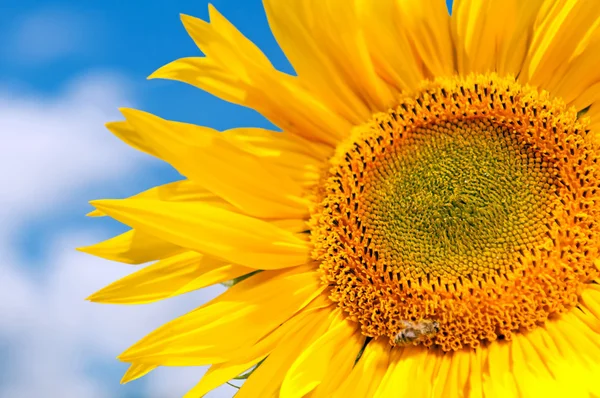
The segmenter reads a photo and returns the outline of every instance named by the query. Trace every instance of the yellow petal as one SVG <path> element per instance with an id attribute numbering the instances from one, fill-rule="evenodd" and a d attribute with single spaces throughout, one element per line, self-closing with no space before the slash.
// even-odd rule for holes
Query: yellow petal
<path id="1" fill-rule="evenodd" d="M 206 54 L 206 58 L 185 58 L 171 63 L 154 72 L 149 78 L 162 78 L 182 81 L 200 88 L 231 102 L 255 109 L 278 126 L 285 130 L 318 142 L 323 142 L 333 146 L 350 131 L 351 124 L 335 113 L 301 86 L 296 78 L 275 70 L 262 53 L 220 14 L 213 7 L 209 5 L 210 23 L 188 16 L 182 16 L 182 20 L 188 32 L 202 51 Z"/>
<path id="2" fill-rule="evenodd" d="M 130 365 L 126 372 L 123 376 L 121 380 L 121 385 L 137 379 L 144 376 L 158 367 L 155 365 L 139 364 L 135 364 L 135 363 Z"/>
<path id="3" fill-rule="evenodd" d="M 354 367 L 345 381 L 333 395 L 334 398 L 341 398 L 353 396 L 360 397 L 373 397 L 382 379 L 388 368 L 391 348 L 388 342 L 380 339 L 368 343 L 360 359 Z"/>
<path id="4" fill-rule="evenodd" d="M 134 229 L 124 233 L 93 245 L 78 248 L 77 250 L 106 259 L 131 264 L 140 264 L 165 258 L 181 252 L 183 248 L 177 245 L 144 232 Z"/>
<path id="5" fill-rule="evenodd" d="M 209 13 L 210 23 L 191 16 L 182 14 L 181 19 L 186 30 L 197 46 L 208 57 L 213 59 L 219 64 L 230 66 L 242 80 L 247 79 L 250 74 L 252 68 L 269 69 L 273 69 L 270 62 L 260 49 L 238 31 L 236 27 L 231 23 L 211 5 L 209 5 Z"/>
<path id="6" fill-rule="evenodd" d="M 396 347 L 391 350 L 389 358 L 389 363 L 386 371 L 382 378 L 380 383 L 375 392 L 374 397 L 377 398 L 382 398 L 394 396 L 401 385 L 401 378 L 394 377 L 397 373 L 396 369 L 401 360 L 403 349 L 402 347 Z"/>
<path id="7" fill-rule="evenodd" d="M 459 72 L 465 74 L 473 72 L 497 72 L 503 75 L 508 74 L 517 75 L 522 68 L 526 56 L 529 49 L 534 28 L 534 22 L 539 13 L 540 7 L 544 0 L 490 0 L 486 1 L 474 0 L 457 0 L 453 2 L 452 23 L 452 31 L 456 47 L 456 53 Z"/>
<path id="8" fill-rule="evenodd" d="M 358 355 L 364 344 L 366 338 L 360 332 L 358 327 L 354 325 L 354 332 L 348 340 L 343 342 L 334 353 L 330 360 L 327 368 L 327 372 L 319 384 L 313 392 L 312 396 L 316 398 L 330 398 L 340 387 L 350 374 L 355 363 Z"/>
<path id="9" fill-rule="evenodd" d="M 199 185 L 187 180 L 183 180 L 155 187 L 130 197 L 127 199 L 153 199 L 174 202 L 200 202 L 223 209 L 234 212 L 239 212 L 239 209 L 230 204 L 223 199 L 207 190 Z M 310 230 L 305 219 L 273 219 L 275 220 L 264 220 L 275 226 L 294 233 L 300 233 Z M 96 209 L 87 216 L 105 216 L 102 212 Z M 301 236 L 305 240 L 308 236 Z"/>
<path id="10" fill-rule="evenodd" d="M 517 336 L 510 342 L 511 354 L 512 370 L 520 392 L 521 396 L 552 396 L 560 391 L 562 387 L 557 383 L 552 374 L 548 372 L 545 361 L 542 360 L 529 341 L 529 336 Z M 567 395 L 572 395 L 568 392 Z"/>
<path id="11" fill-rule="evenodd" d="M 433 392 L 436 388 L 442 387 L 447 384 L 444 363 L 444 357 L 436 350 L 425 350 L 421 347 L 408 346 L 404 348 L 399 362 L 396 367 L 395 387 L 407 394 L 413 392 L 417 395 L 422 396 L 436 396 Z M 410 382 L 413 380 L 424 380 L 416 385 Z"/>
<path id="12" fill-rule="evenodd" d="M 233 211 L 236 208 L 223 199 L 198 184 L 188 180 L 182 180 L 154 187 L 128 198 L 145 199 L 152 199 L 176 202 L 202 202 Z M 92 217 L 105 215 L 96 209 L 86 215 Z"/>
<path id="13" fill-rule="evenodd" d="M 510 342 L 504 341 L 496 341 L 487 346 L 488 356 L 487 366 L 489 377 L 485 378 L 483 386 L 484 396 L 518 396 L 518 390 L 515 381 L 515 376 L 510 368 Z"/>
<path id="14" fill-rule="evenodd" d="M 600 72 L 597 66 L 599 61 L 600 43 L 600 18 L 593 2 L 579 1 L 566 2 L 562 1 L 554 4 L 547 2 L 546 7 L 548 11 L 539 17 L 539 34 L 537 47 L 532 48 L 530 55 L 530 70 L 524 81 L 530 81 L 565 101 L 569 105 L 575 106 L 578 111 L 592 106 L 585 115 L 591 118 L 591 130 L 597 130 L 600 119 L 600 115 L 595 106 L 600 100 Z"/>
<path id="15" fill-rule="evenodd" d="M 330 147 L 313 143 L 298 136 L 285 132 L 281 133 L 255 128 L 239 128 L 230 130 L 224 132 L 225 137 L 233 141 L 236 146 L 259 157 L 282 171 L 293 180 L 299 183 L 304 187 L 311 187 L 318 183 L 327 159 L 333 154 Z"/>
<path id="16" fill-rule="evenodd" d="M 331 306 L 331 302 L 321 294 L 303 309 L 303 310 L 252 346 L 238 351 L 236 356 L 229 361 L 213 365 L 209 369 L 198 384 L 185 395 L 190 398 L 201 396 L 226 382 L 236 376 L 249 369 L 268 355 L 280 344 L 286 345 L 288 341 L 286 338 L 295 339 L 296 335 L 300 333 L 315 322 L 314 318 L 319 310 Z"/>
<path id="17" fill-rule="evenodd" d="M 587 285 L 589 287 L 582 292 L 581 297 L 582 305 L 593 314 L 596 318 L 600 319 L 600 290 L 599 285 L 592 283 Z"/>
<path id="18" fill-rule="evenodd" d="M 447 374 L 450 368 L 448 358 L 444 358 L 438 351 L 430 349 L 426 349 L 420 346 L 393 347 L 388 371 L 384 374 L 379 387 L 376 392 L 376 397 L 386 397 L 391 395 L 402 396 L 448 396 L 442 394 L 444 386 L 447 384 Z M 415 380 L 419 380 L 422 382 L 414 383 Z M 435 392 L 436 388 L 440 391 Z"/>
<path id="19" fill-rule="evenodd" d="M 380 111 L 392 106 L 394 98 L 394 90 L 377 74 L 369 53 L 368 43 L 364 33 L 366 29 L 360 25 L 356 7 L 344 0 L 322 1 L 295 1 L 283 2 L 275 0 L 266 0 L 264 4 L 270 26 L 279 44 L 292 64 L 302 84 L 346 119 L 355 124 L 360 124 L 369 119 L 373 111 Z"/>
<path id="20" fill-rule="evenodd" d="M 161 260 L 111 284 L 90 296 L 88 300 L 96 302 L 116 304 L 143 304 L 182 294 L 218 283 L 233 279 L 252 272 L 253 269 L 238 265 L 230 264 L 224 261 L 193 252 L 186 252 Z"/>
<path id="21" fill-rule="evenodd" d="M 241 212 L 237 208 L 227 202 L 222 198 L 214 194 L 202 187 L 188 180 L 182 180 L 155 187 L 130 197 L 127 199 L 152 199 L 171 202 L 200 202 L 223 209 L 234 212 Z M 264 220 L 271 224 L 291 232 L 297 233 L 309 230 L 305 219 L 274 219 L 272 220 Z M 105 216 L 102 212 L 96 209 L 87 216 Z"/>
<path id="22" fill-rule="evenodd" d="M 332 321 L 332 308 L 325 308 L 314 312 L 309 321 L 304 328 L 289 334 L 284 338 L 285 344 L 279 344 L 275 348 L 263 363 L 253 373 L 246 381 L 236 395 L 236 398 L 244 398 L 267 397 L 279 396 L 279 392 L 282 380 L 289 368 L 302 352 L 325 333 Z"/>
<path id="23" fill-rule="evenodd" d="M 160 68 L 150 75 L 147 79 L 153 79 L 158 78 L 184 82 L 202 89 L 224 100 L 245 106 L 245 98 L 247 95 L 248 89 L 239 76 L 228 70 L 223 66 L 215 62 L 212 58 L 190 57 L 185 57 L 172 62 Z"/>
<path id="24" fill-rule="evenodd" d="M 469 379 L 470 366 L 471 358 L 475 355 L 469 350 L 461 350 L 448 355 L 449 365 L 448 373 L 440 378 L 442 382 L 438 384 L 439 388 L 438 391 L 444 391 L 438 396 L 442 396 L 451 398 L 455 397 L 458 398 L 462 396 L 464 391 L 468 389 L 467 383 Z"/>
<path id="25" fill-rule="evenodd" d="M 455 74 L 454 47 L 451 36 L 449 35 L 451 19 L 449 15 L 445 0 L 406 0 L 392 2 L 397 6 L 397 26 L 401 27 L 403 34 L 402 38 L 396 38 L 396 44 L 385 51 L 383 56 L 390 54 L 396 46 L 398 41 L 405 41 L 413 47 L 415 54 L 415 64 L 422 63 L 426 78 L 434 78 L 438 76 L 449 76 Z M 374 20 L 371 25 L 376 26 L 378 21 Z M 403 63 L 411 62 L 404 58 Z M 369 3 L 378 3 L 374 0 Z"/>
<path id="26" fill-rule="evenodd" d="M 556 79 L 560 80 L 568 66 L 571 59 L 581 51 L 580 46 L 597 27 L 599 16 L 597 3 L 593 1 L 561 0 L 545 0 L 544 9 L 538 16 L 530 50 L 524 64 L 523 73 L 518 77 L 521 81 L 533 84 L 542 88 L 547 88 Z"/>
<path id="27" fill-rule="evenodd" d="M 87 217 L 100 217 L 105 215 L 97 209 L 94 209 L 86 214 Z"/>
<path id="28" fill-rule="evenodd" d="M 591 107 L 586 114 L 586 117 L 590 117 L 591 122 L 589 128 L 591 131 L 589 135 L 589 139 L 596 143 L 600 143 L 600 100 L 592 103 Z M 600 83 L 595 87 L 600 90 Z"/>
<path id="29" fill-rule="evenodd" d="M 432 385 L 428 386 L 425 385 L 421 388 L 431 391 L 431 395 L 436 396 L 443 396 L 444 391 L 446 386 L 448 382 L 448 377 L 452 362 L 452 358 L 449 356 L 436 356 L 435 367 L 433 366 L 434 372 L 430 374 L 440 375 L 432 380 L 426 380 Z M 398 371 L 402 367 L 398 367 L 397 369 L 397 374 L 401 372 Z M 420 358 L 423 358 L 422 354 Z"/>
<path id="30" fill-rule="evenodd" d="M 292 219 L 288 220 L 277 220 L 269 221 L 269 223 L 282 229 L 286 231 L 293 232 L 294 236 L 310 245 L 311 243 L 310 233 L 310 228 L 306 220 L 297 220 Z"/>
<path id="31" fill-rule="evenodd" d="M 266 271 L 255 275 L 235 285 L 220 296 L 202 307 L 168 323 L 147 336 L 123 353 L 119 358 L 124 361 L 169 366 L 189 366 L 211 364 L 224 362 L 236 356 L 237 351 L 255 343 L 309 304 L 323 289 L 317 272 L 308 267 L 283 271 Z"/>
<path id="32" fill-rule="evenodd" d="M 595 42 L 586 47 L 582 53 L 569 61 L 563 75 L 546 86 L 549 91 L 555 95 L 561 98 L 569 105 L 575 106 L 577 110 L 583 109 L 595 103 L 600 100 L 600 72 L 598 65 L 600 62 L 600 30 L 598 30 Z"/>
<path id="33" fill-rule="evenodd" d="M 224 259 L 234 263 L 258 269 L 278 269 L 307 263 L 309 251 L 309 243 L 296 237 L 292 233 L 260 220 L 201 203 L 182 203 L 168 202 L 145 199 L 125 199 L 123 200 L 110 200 L 94 201 L 93 205 L 112 217 L 141 231 L 147 231 L 165 240 L 189 249 Z"/>
<path id="34" fill-rule="evenodd" d="M 487 351 L 483 349 L 475 349 L 470 359 L 470 371 L 468 377 L 468 381 L 470 397 L 475 398 L 484 398 L 483 383 L 483 376 L 485 363 L 487 359 Z"/>
<path id="35" fill-rule="evenodd" d="M 582 321 L 575 313 L 579 309 L 574 309 L 569 313 L 562 314 L 558 319 L 548 320 L 545 328 L 538 328 L 526 334 L 519 334 L 515 336 L 523 350 L 534 353 L 527 356 L 529 368 L 522 369 L 515 377 L 520 385 L 526 382 L 535 385 L 537 390 L 550 396 L 566 396 L 581 397 L 598 396 L 600 392 L 600 386 L 597 381 L 600 375 L 600 368 L 598 364 L 598 357 L 600 353 L 598 332 Z M 513 348 L 513 358 L 515 353 Z"/>
<path id="36" fill-rule="evenodd" d="M 324 162 L 331 154 L 331 147 L 306 140 L 300 136 L 285 132 L 281 133 L 258 128 L 238 128 L 219 133 L 211 129 L 187 124 L 157 119 L 168 124 L 168 128 L 175 129 L 179 135 L 183 135 L 183 140 L 195 145 L 203 142 L 209 146 L 211 141 L 211 134 L 216 134 L 229 141 L 237 148 L 263 159 L 262 163 L 273 169 L 277 169 L 303 187 L 311 187 L 319 180 Z M 197 182 L 184 180 L 145 191 L 132 197 L 141 198 L 147 197 L 171 201 L 207 201 L 224 206 L 231 206 L 226 200 L 212 193 L 203 185 Z M 151 149 L 156 145 L 148 131 L 138 134 L 128 122 L 114 122 L 115 125 L 126 125 L 127 129 L 112 129 L 127 143 L 136 146 L 142 145 L 155 156 L 160 156 L 160 150 Z M 103 215 L 96 209 L 87 216 L 98 216 Z"/>
<path id="37" fill-rule="evenodd" d="M 575 360 L 575 356 L 571 353 L 576 353 L 577 363 L 584 367 L 597 367 L 600 354 L 600 335 L 581 322 L 573 313 L 574 309 L 569 313 L 563 314 L 559 322 L 555 322 L 552 326 L 547 328 L 548 335 L 554 342 L 563 356 Z M 577 336 L 577 339 L 570 338 L 570 336 Z"/>
<path id="38" fill-rule="evenodd" d="M 315 391 L 315 396 L 328 396 L 341 383 L 340 379 L 346 377 L 349 373 L 364 342 L 364 337 L 360 333 L 355 323 L 347 320 L 340 310 L 336 308 L 335 312 L 339 312 L 339 316 L 334 320 L 327 332 L 301 353 L 286 374 L 281 387 L 280 398 L 301 398 L 313 390 L 327 379 L 330 384 L 321 391 Z"/>
<path id="39" fill-rule="evenodd" d="M 191 180 L 202 185 L 246 213 L 257 217 L 272 218 L 301 217 L 308 215 L 308 203 L 302 197 L 304 193 L 302 187 L 296 183 L 283 173 L 268 167 L 255 156 L 236 147 L 220 133 L 198 126 L 167 121 L 151 114 L 130 109 L 120 110 L 136 131 L 143 131 L 148 141 L 153 143 L 154 150 L 162 158 Z"/>
<path id="40" fill-rule="evenodd" d="M 284 156 L 291 156 L 295 158 L 294 163 L 318 165 L 327 160 L 332 154 L 332 148 L 326 145 L 306 139 L 300 136 L 286 132 L 279 132 L 258 128 L 235 128 L 223 132 L 226 138 L 231 140 L 243 149 L 258 156 L 270 159 L 277 159 Z"/>
<path id="41" fill-rule="evenodd" d="M 358 17 L 361 25 L 369 28 L 363 30 L 368 46 L 370 56 L 377 74 L 391 86 L 399 90 L 410 88 L 416 88 L 425 76 L 420 60 L 414 55 L 410 42 L 406 39 L 407 31 L 403 29 L 398 1 L 394 0 L 382 0 L 378 1 L 366 0 L 358 0 L 356 4 Z"/>
<path id="42" fill-rule="evenodd" d="M 336 3 L 331 1 L 327 2 L 314 2 L 303 7 L 301 5 L 307 2 L 293 1 L 285 3 L 290 12 L 284 16 L 277 16 L 274 18 L 278 21 L 284 20 L 287 26 L 291 27 L 298 23 L 296 27 L 302 30 L 300 34 L 305 33 L 304 29 L 308 29 L 308 22 L 302 14 L 308 9 L 312 12 L 314 16 L 320 20 L 321 24 L 309 26 L 312 28 L 310 33 L 313 37 L 320 36 L 321 39 L 326 40 L 331 38 L 321 34 L 319 26 L 327 26 L 328 29 L 335 29 L 337 32 L 336 38 L 343 38 L 341 42 L 338 40 L 335 50 L 339 53 L 346 51 L 345 46 L 350 46 L 347 51 L 354 50 L 360 53 L 360 46 L 357 46 L 357 41 L 361 41 L 362 37 L 357 34 L 360 32 L 350 32 L 357 24 L 353 24 L 347 19 L 353 17 L 351 12 L 353 8 L 341 2 Z M 279 24 L 273 24 L 271 3 L 267 1 L 264 4 L 272 30 L 283 49 L 293 65 L 296 72 L 299 76 L 303 77 L 302 71 L 309 71 L 310 68 L 302 69 L 297 62 L 298 58 L 293 56 L 298 53 L 288 53 L 287 48 L 281 41 L 278 32 Z M 237 31 L 215 10 L 211 8 L 211 21 L 215 26 L 215 30 L 223 32 L 225 36 L 233 37 Z M 361 78 L 355 80 L 367 80 L 373 78 L 369 73 L 368 65 L 363 65 L 363 73 L 357 74 Z M 310 61 L 310 52 L 304 54 L 304 58 L 309 60 L 312 70 L 319 71 L 320 65 L 316 62 L 311 62 Z M 350 94 L 348 87 L 342 84 L 338 88 Z M 352 60 L 347 60 L 346 68 L 352 68 Z M 321 81 L 327 83 L 327 75 L 321 75 Z M 330 15 L 336 15 L 333 11 L 337 11 L 338 19 L 332 19 Z M 345 74 L 351 74 L 350 70 L 344 71 L 340 68 L 339 71 Z M 352 98 L 347 98 L 347 102 L 357 100 L 355 96 Z M 336 8 L 328 10 L 325 3 Z M 340 28 L 346 30 L 341 32 L 336 30 Z M 199 48 L 204 48 L 201 43 L 198 43 Z M 326 25 L 333 22 L 336 25 Z M 365 96 L 370 94 L 365 90 Z M 313 87 L 309 85 L 312 93 Z M 347 33 L 345 39 L 343 33 Z M 236 40 L 238 44 L 242 40 Z M 331 60 L 324 59 L 326 62 Z M 338 7 L 343 5 L 347 7 Z M 362 60 L 368 63 L 368 60 Z"/>
<path id="43" fill-rule="evenodd" d="M 144 137 L 142 133 L 137 132 L 128 122 L 124 121 L 118 121 L 116 122 L 110 122 L 105 125 L 107 129 L 120 139 L 132 147 L 153 156 L 157 156 L 157 155 L 153 148 L 149 145 L 147 141 Z"/>

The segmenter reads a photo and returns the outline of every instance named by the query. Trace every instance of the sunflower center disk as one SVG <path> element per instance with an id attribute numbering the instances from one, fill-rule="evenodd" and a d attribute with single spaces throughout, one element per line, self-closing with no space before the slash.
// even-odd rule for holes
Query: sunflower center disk
<path id="1" fill-rule="evenodd" d="M 324 283 L 330 286 L 330 298 L 360 325 L 365 336 L 387 336 L 393 344 L 437 345 L 446 352 L 503 338 L 510 340 L 512 333 L 530 330 L 554 316 L 575 306 L 583 285 L 599 275 L 594 263 L 599 251 L 600 174 L 597 164 L 597 150 L 586 135 L 586 127 L 571 110 L 530 88 L 518 86 L 513 80 L 490 75 L 437 81 L 421 91 L 401 99 L 398 108 L 374 116 L 372 121 L 356 129 L 348 140 L 338 147 L 312 219 L 314 258 L 320 262 Z"/>
<path id="2" fill-rule="evenodd" d="M 503 277 L 512 265 L 519 250 L 526 250 L 532 245 L 540 243 L 544 237 L 544 222 L 550 214 L 552 174 L 539 155 L 520 146 L 506 128 L 493 126 L 483 121 L 467 121 L 444 126 L 432 126 L 417 129 L 407 136 L 403 145 L 388 155 L 371 178 L 371 185 L 364 191 L 365 208 L 364 225 L 378 244 L 382 259 L 386 259 L 388 277 L 394 278 L 395 274 L 426 283 L 434 289 L 444 281 L 444 286 L 494 275 Z"/>

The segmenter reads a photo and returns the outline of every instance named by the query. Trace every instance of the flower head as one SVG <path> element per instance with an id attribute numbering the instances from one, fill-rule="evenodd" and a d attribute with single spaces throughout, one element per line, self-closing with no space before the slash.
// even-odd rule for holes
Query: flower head
<path id="1" fill-rule="evenodd" d="M 187 179 L 151 189 L 129 199 L 94 201 L 95 215 L 106 214 L 132 227 L 132 231 L 81 250 L 110 259 L 134 264 L 157 261 L 90 296 L 91 301 L 130 304 L 148 303 L 225 281 L 236 281 L 223 295 L 151 333 L 119 357 L 132 365 L 123 380 L 138 378 L 159 366 L 212 365 L 189 396 L 198 396 L 251 369 L 238 396 L 329 397 L 578 396 L 600 395 L 600 270 L 598 266 L 600 247 L 600 70 L 595 66 L 600 43 L 600 10 L 594 1 L 456 0 L 451 17 L 442 0 L 264 1 L 273 32 L 298 74 L 294 77 L 275 70 L 266 57 L 211 6 L 210 23 L 184 16 L 184 25 L 206 57 L 180 59 L 159 69 L 151 77 L 181 80 L 235 103 L 256 109 L 284 131 L 276 132 L 253 128 L 222 131 L 171 121 L 136 110 L 122 109 L 125 121 L 108 124 L 109 129 L 127 143 L 173 165 Z"/>

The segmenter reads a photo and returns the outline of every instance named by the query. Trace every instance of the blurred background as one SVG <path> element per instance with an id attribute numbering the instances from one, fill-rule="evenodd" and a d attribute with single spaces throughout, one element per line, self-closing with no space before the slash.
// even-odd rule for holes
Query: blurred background
<path id="1" fill-rule="evenodd" d="M 179 398 L 199 380 L 206 368 L 160 368 L 147 376 L 123 386 L 118 383 L 127 366 L 114 359 L 120 352 L 160 325 L 204 303 L 225 289 L 221 285 L 147 306 L 110 306 L 85 302 L 87 296 L 111 282 L 133 271 L 135 266 L 109 262 L 73 250 L 77 247 L 91 244 L 127 230 L 124 226 L 105 218 L 85 218 L 92 199 L 125 197 L 180 177 L 169 166 L 133 150 L 111 135 L 104 127 L 104 122 L 121 119 L 117 107 L 134 107 L 171 119 L 223 129 L 241 126 L 272 127 L 263 117 L 251 110 L 232 105 L 182 83 L 156 80 L 146 82 L 145 77 L 161 66 L 177 58 L 200 54 L 179 21 L 179 12 L 208 19 L 208 0 L 150 0 L 143 2 L 105 0 L 96 2 L 1 0 L 0 27 L 0 233 L 0 398 L 60 397 L 65 398 Z M 212 0 L 213 5 L 266 53 L 278 69 L 294 73 L 271 35 L 260 0 Z M 227 385 L 207 395 L 211 397 L 231 397 L 236 389 Z"/>

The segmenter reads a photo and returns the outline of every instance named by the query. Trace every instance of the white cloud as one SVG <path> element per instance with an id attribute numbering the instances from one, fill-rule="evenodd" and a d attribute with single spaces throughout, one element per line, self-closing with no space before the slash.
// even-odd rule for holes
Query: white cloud
<path id="1" fill-rule="evenodd" d="M 0 135 L 2 139 L 0 167 L 11 172 L 0 173 L 0 185 L 9 190 L 9 195 L 0 196 L 0 205 L 14 207 L 18 211 L 30 211 L 32 206 L 52 207 L 70 195 L 72 191 L 93 180 L 105 180 L 130 169 L 145 157 L 119 143 L 104 127 L 105 122 L 121 117 L 116 106 L 123 106 L 132 102 L 127 96 L 126 81 L 114 75 L 96 73 L 85 76 L 73 82 L 61 93 L 60 98 L 40 98 L 26 94 L 0 93 Z"/>
<path id="2" fill-rule="evenodd" d="M 132 266 L 108 262 L 74 251 L 75 247 L 89 244 L 100 239 L 97 233 L 58 225 L 53 234 L 44 237 L 51 249 L 47 252 L 41 268 L 25 264 L 9 238 L 33 219 L 43 219 L 54 212 L 67 210 L 73 203 L 87 201 L 85 187 L 118 181 L 125 175 L 147 170 L 150 159 L 125 146 L 104 129 L 104 122 L 118 118 L 117 107 L 131 104 L 131 95 L 123 79 L 111 74 L 97 73 L 84 76 L 72 82 L 58 96 L 42 98 L 38 95 L 0 92 L 0 170 L 0 186 L 4 187 L 0 201 L 0 341 L 7 354 L 0 358 L 0 397 L 25 398 L 45 396 L 71 398 L 115 398 L 132 389 L 118 385 L 120 375 L 112 371 L 120 366 L 115 357 L 128 346 L 159 325 L 201 304 L 222 290 L 216 287 L 148 306 L 112 306 L 95 304 L 83 301 L 89 294 L 132 271 Z M 136 382 L 143 395 L 159 398 L 179 397 L 198 381 L 204 369 L 159 369 L 151 383 L 147 381 Z M 223 389 L 213 393 L 212 397 L 232 396 L 231 390 Z"/>
<path id="3" fill-rule="evenodd" d="M 28 13 L 21 18 L 14 21 L 15 25 L 11 30 L 12 34 L 8 41 L 8 46 L 4 49 L 10 52 L 11 58 L 32 64 L 42 64 L 76 53 L 86 51 L 86 42 L 92 39 L 92 21 L 87 17 L 67 10 L 53 9 L 43 9 L 35 12 Z"/>

